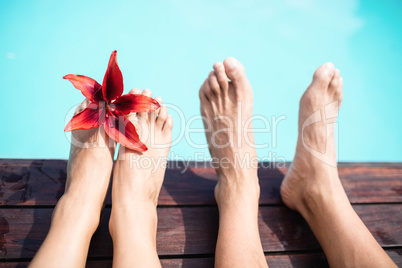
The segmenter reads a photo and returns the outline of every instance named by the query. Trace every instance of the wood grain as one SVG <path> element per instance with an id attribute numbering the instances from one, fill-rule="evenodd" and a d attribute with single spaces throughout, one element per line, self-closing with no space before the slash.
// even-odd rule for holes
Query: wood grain
<path id="1" fill-rule="evenodd" d="M 213 207 L 186 207 L 184 208 L 162 208 L 158 209 L 159 224 L 158 222 L 157 243 L 158 253 L 164 256 L 198 254 L 213 254 L 215 247 L 218 228 L 218 209 Z M 1 243 L 0 259 L 13 258 L 31 258 L 38 249 L 47 233 L 52 212 L 50 208 L 25 209 L 8 209 L 0 209 L 0 237 L 4 238 L 5 243 Z M 278 252 L 312 250 L 320 249 L 319 245 L 308 226 L 299 214 L 284 207 L 260 207 L 259 225 L 262 244 L 265 252 Z M 377 240 L 383 247 L 402 247 L 402 220 L 401 205 L 386 205 L 355 205 L 354 208 Z M 89 252 L 89 257 L 112 257 L 112 241 L 108 232 L 108 219 L 111 209 L 106 209 L 103 223 L 99 232 L 94 235 Z"/>
<path id="2" fill-rule="evenodd" d="M 208 162 L 170 162 L 159 199 L 157 245 L 163 267 L 213 267 L 213 257 L 218 229 L 218 213 L 213 195 L 213 190 L 216 183 L 216 175 Z M 26 267 L 29 259 L 33 257 L 47 234 L 54 205 L 64 192 L 67 160 L 0 159 L 0 267 Z M 398 266 L 402 266 L 402 179 L 402 163 L 340 163 L 338 168 L 342 183 L 354 208 L 376 239 Z M 261 189 L 259 224 L 262 243 L 268 263 L 271 267 L 324 267 L 328 265 L 319 245 L 308 226 L 299 214 L 284 207 L 280 199 L 279 190 L 281 182 L 289 167 L 289 163 L 282 167 L 272 168 L 272 163 L 260 163 L 259 174 Z M 104 219 L 100 229 L 93 237 L 89 252 L 88 267 L 112 267 L 112 241 L 108 232 L 108 219 L 110 215 L 110 196 L 109 194 Z"/>
<path id="3" fill-rule="evenodd" d="M 324 253 L 303 253 L 301 254 L 275 255 L 268 255 L 266 258 L 269 267 L 280 268 L 284 268 L 291 267 L 295 268 L 316 267 L 328 267 L 328 265 Z M 180 258 L 174 259 L 162 259 L 161 262 L 163 268 L 175 268 L 179 267 L 190 268 L 199 268 L 214 267 L 214 258 L 190 258 L 184 259 Z M 88 260 L 86 268 L 112 268 L 112 260 Z M 402 267 L 402 249 L 386 249 L 385 251 L 391 258 L 395 262 L 398 267 Z M 7 263 L 2 263 L 1 266 L 7 268 L 27 267 L 29 263 L 27 262 L 9 262 Z"/>
<path id="4" fill-rule="evenodd" d="M 14 160 L 0 159 L 0 206 L 54 206 L 64 191 L 67 160 Z M 352 204 L 361 203 L 393 203 L 402 202 L 402 163 L 340 163 L 339 168 L 339 173 L 346 192 Z M 210 205 L 215 204 L 213 190 L 216 183 L 216 173 L 204 162 L 190 163 L 188 168 L 184 163 L 169 162 L 169 166 L 167 170 L 164 183 L 160 194 L 159 205 L 165 206 L 188 205 Z M 279 193 L 279 188 L 287 168 L 269 168 L 269 163 L 261 164 L 259 171 L 261 190 L 260 205 L 282 205 Z M 107 205 L 111 204 L 110 193 L 107 199 Z"/>

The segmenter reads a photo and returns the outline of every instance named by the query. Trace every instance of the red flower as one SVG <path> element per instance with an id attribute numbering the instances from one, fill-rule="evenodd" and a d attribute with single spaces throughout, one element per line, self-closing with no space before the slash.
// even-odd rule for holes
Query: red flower
<path id="1" fill-rule="evenodd" d="M 78 89 L 81 90 L 82 94 L 91 102 L 86 109 L 75 115 L 63 130 L 67 132 L 80 129 L 89 129 L 98 127 L 104 124 L 105 130 L 109 137 L 127 148 L 141 152 L 145 152 L 147 148 L 140 140 L 134 125 L 124 116 L 133 112 L 151 112 L 159 108 L 160 104 L 155 99 L 138 94 L 130 94 L 122 95 L 123 91 L 123 78 L 116 59 L 117 51 L 113 51 L 104 78 L 102 86 L 91 78 L 85 76 L 69 74 L 62 78 L 67 79 Z"/>

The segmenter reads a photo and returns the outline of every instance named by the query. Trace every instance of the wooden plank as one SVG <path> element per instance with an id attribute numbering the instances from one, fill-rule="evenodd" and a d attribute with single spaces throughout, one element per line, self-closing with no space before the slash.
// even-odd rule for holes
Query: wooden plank
<path id="1" fill-rule="evenodd" d="M 325 255 L 322 253 L 302 253 L 300 254 L 269 255 L 265 256 L 269 267 L 281 268 L 290 267 L 296 268 L 315 267 L 329 267 Z M 162 266 L 165 268 L 188 267 L 197 268 L 214 267 L 214 258 L 190 258 L 188 259 L 177 259 L 161 260 Z M 385 251 L 398 266 L 402 266 L 402 247 L 397 249 L 386 249 Z"/>
<path id="2" fill-rule="evenodd" d="M 54 206 L 64 191 L 64 186 L 66 178 L 66 160 L 14 160 L 0 159 L 0 206 L 13 206 L 18 205 L 31 206 L 35 205 Z M 339 169 L 341 179 L 349 198 L 352 203 L 383 203 L 402 202 L 402 163 L 341 163 Z M 204 167 L 209 165 L 203 162 L 190 163 L 190 167 L 185 168 L 183 163 L 169 162 L 170 166 L 167 170 L 163 187 L 160 194 L 159 205 L 192 205 L 215 204 L 213 192 L 216 182 L 216 174 L 212 168 Z M 259 169 L 261 192 L 260 204 L 282 204 L 279 193 L 280 184 L 287 170 L 286 168 L 276 169 L 270 169 L 268 163 L 260 164 L 264 166 Z M 107 199 L 107 204 L 111 204 L 110 193 Z"/>
<path id="3" fill-rule="evenodd" d="M 158 208 L 158 215 L 159 221 L 158 225 L 157 240 L 158 253 L 165 256 L 196 254 L 213 254 L 215 247 L 218 228 L 218 209 L 213 207 L 185 207 L 181 208 Z M 0 209 L 0 238 L 1 244 L 0 259 L 13 258 L 30 258 L 35 254 L 47 233 L 52 212 L 51 208 L 23 209 L 9 209 Z M 321 249 L 308 226 L 299 214 L 284 207 L 260 207 L 259 224 L 262 243 L 265 252 L 276 252 L 314 250 Z M 354 205 L 355 209 L 379 243 L 386 247 L 402 247 L 402 205 L 398 204 L 388 205 Z M 90 257 L 112 257 L 112 241 L 108 232 L 108 219 L 111 209 L 105 209 L 105 218 L 99 232 L 94 235 L 89 253 Z"/>
<path id="4" fill-rule="evenodd" d="M 4 206 L 11 205 L 49 205 L 54 206 L 64 192 L 64 187 L 66 179 L 66 172 L 67 160 L 8 160 L 2 159 L 0 162 L 0 205 Z"/>
<path id="5" fill-rule="evenodd" d="M 301 253 L 303 254 L 268 255 L 266 258 L 269 267 L 281 268 L 290 267 L 296 268 L 313 267 L 329 267 L 324 254 L 320 253 Z M 184 259 L 177 258 L 173 259 L 162 259 L 161 262 L 163 268 L 189 267 L 194 268 L 214 267 L 214 258 L 188 258 Z M 402 266 L 402 247 L 397 249 L 385 249 L 386 252 L 397 265 L 398 267 Z M 89 268 L 108 268 L 112 267 L 112 260 L 88 260 L 86 267 Z M 8 268 L 23 267 L 27 267 L 29 263 L 27 262 L 10 262 L 6 263 L 1 263 L 2 267 Z"/>

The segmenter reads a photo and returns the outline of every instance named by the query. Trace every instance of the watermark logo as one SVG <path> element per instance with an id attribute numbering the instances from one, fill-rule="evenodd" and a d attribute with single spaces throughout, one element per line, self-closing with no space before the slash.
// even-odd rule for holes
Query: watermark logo
<path id="1" fill-rule="evenodd" d="M 212 117 L 208 117 L 200 115 L 187 116 L 179 107 L 171 104 L 163 104 L 170 112 L 175 114 L 175 135 L 171 142 L 162 142 L 155 134 L 157 130 L 155 124 L 151 124 L 147 117 L 143 117 L 132 114 L 126 116 L 135 126 L 142 142 L 152 149 L 166 149 L 183 142 L 194 152 L 193 156 L 185 158 L 175 153 L 174 157 L 170 153 L 169 158 L 170 164 L 179 163 L 202 162 L 211 163 L 211 167 L 224 169 L 229 168 L 255 168 L 263 162 L 273 163 L 272 168 L 285 167 L 286 158 L 279 155 L 272 150 L 278 147 L 278 133 L 280 124 L 287 119 L 286 115 L 273 115 L 269 118 L 263 115 L 243 116 L 242 103 L 237 103 L 237 110 L 229 115 L 219 115 Z M 307 118 L 301 127 L 301 137 L 304 148 L 313 156 L 326 164 L 335 167 L 337 162 L 336 156 L 330 148 L 335 148 L 335 139 L 330 136 L 336 131 L 339 102 L 335 101 L 318 110 Z M 109 139 L 109 144 L 100 141 L 100 137 L 106 138 L 105 127 L 91 129 L 93 138 L 84 140 L 79 133 L 66 133 L 66 137 L 73 146 L 84 148 L 103 147 L 114 146 L 114 141 Z M 160 159 L 147 159 L 147 154 L 135 154 L 129 159 L 131 168 L 146 168 L 156 171 L 158 167 L 167 167 L 167 156 Z M 323 139 L 324 149 L 309 145 L 311 132 L 307 128 L 314 127 L 315 124 L 323 124 L 326 128 L 326 135 Z M 70 109 L 65 118 L 66 125 L 74 114 L 82 110 L 83 105 L 76 105 Z M 259 158 L 253 153 L 243 153 L 240 149 L 248 146 L 251 150 L 266 149 L 263 156 Z M 219 158 L 212 158 L 201 151 L 208 149 L 223 152 Z M 119 120 L 120 123 L 116 125 L 117 131 L 124 134 L 128 120 Z M 254 134 L 266 134 L 269 138 L 255 142 Z M 201 142 L 193 136 L 206 134 L 207 139 Z M 105 113 L 98 116 L 103 123 L 107 119 Z M 124 149 L 121 145 L 120 160 L 125 157 Z M 252 126 L 258 121 L 258 129 Z M 184 169 L 188 168 L 187 164 Z"/>
<path id="2" fill-rule="evenodd" d="M 305 120 L 302 126 L 302 134 L 301 132 L 303 146 L 309 153 L 319 160 L 328 165 L 333 167 L 337 167 L 337 155 L 334 150 L 336 148 L 335 139 L 336 134 L 338 129 L 336 119 L 338 115 L 339 108 L 339 104 L 338 100 L 328 104 L 324 108 L 324 110 L 320 109 L 316 111 Z M 326 130 L 326 134 L 323 140 L 317 140 L 321 137 L 317 137 L 317 133 L 322 133 L 320 132 L 313 132 L 309 131 L 310 135 L 314 134 L 313 139 L 324 144 L 325 148 L 322 152 L 317 148 L 313 148 L 308 145 L 305 137 L 309 135 L 306 130 L 307 127 L 313 127 L 313 124 L 325 124 Z"/>

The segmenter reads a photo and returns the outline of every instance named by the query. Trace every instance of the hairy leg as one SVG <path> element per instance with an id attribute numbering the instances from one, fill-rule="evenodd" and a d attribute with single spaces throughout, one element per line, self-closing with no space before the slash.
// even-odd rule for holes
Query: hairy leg
<path id="1" fill-rule="evenodd" d="M 379 245 L 353 209 L 340 182 L 336 166 L 336 155 L 334 125 L 343 96 L 342 90 L 343 82 L 339 70 L 335 69 L 332 63 L 326 63 L 317 69 L 314 75 L 312 83 L 305 92 L 300 101 L 299 121 L 299 134 L 295 156 L 292 165 L 281 186 L 281 195 L 284 202 L 289 208 L 299 211 L 306 220 L 316 236 L 324 251 L 331 267 L 395 267 L 392 261 Z"/>
<path id="2" fill-rule="evenodd" d="M 253 101 L 253 93 L 245 73 L 244 67 L 234 58 L 228 58 L 222 63 L 214 63 L 214 70 L 209 75 L 202 86 L 199 93 L 201 102 L 201 113 L 204 118 L 207 139 L 211 156 L 221 162 L 216 168 L 218 181 L 215 191 L 215 196 L 219 210 L 219 230 L 215 258 L 215 267 L 267 267 L 261 244 L 258 227 L 258 203 L 260 191 L 257 174 L 257 158 L 251 124 L 248 120 L 252 117 Z M 246 166 L 240 168 L 238 164 L 246 158 Z M 252 130 L 245 133 L 245 129 Z"/>

